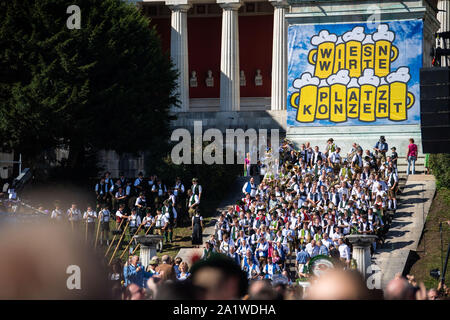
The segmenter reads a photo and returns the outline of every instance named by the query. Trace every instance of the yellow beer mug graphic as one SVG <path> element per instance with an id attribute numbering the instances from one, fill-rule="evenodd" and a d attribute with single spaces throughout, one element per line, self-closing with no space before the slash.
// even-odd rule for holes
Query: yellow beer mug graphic
<path id="1" fill-rule="evenodd" d="M 303 73 L 300 79 L 296 79 L 293 84 L 293 88 L 299 89 L 299 92 L 296 92 L 291 95 L 290 100 L 291 106 L 298 109 L 297 114 L 296 120 L 299 122 L 313 122 L 315 119 L 316 110 L 316 106 L 318 91 L 318 87 L 320 80 L 316 77 L 312 77 L 310 73 Z"/>
<path id="2" fill-rule="evenodd" d="M 327 83 L 331 86 L 330 95 L 330 121 L 335 122 L 345 122 L 347 119 L 347 107 L 346 102 L 347 86 L 350 82 L 349 71 L 347 70 L 341 70 L 336 74 L 331 76 L 327 79 Z"/>
<path id="3" fill-rule="evenodd" d="M 360 86 L 358 83 L 357 78 L 351 78 L 351 79 L 347 87 L 347 116 L 350 118 L 358 118 L 359 114 L 360 96 Z"/>
<path id="4" fill-rule="evenodd" d="M 392 45 L 395 38 L 394 33 L 388 29 L 388 24 L 380 24 L 378 27 L 378 31 L 371 36 L 375 43 L 375 58 L 374 63 L 375 75 L 379 77 L 383 77 L 387 76 L 390 72 L 390 66 L 393 61 L 397 59 L 398 55 L 398 48 Z"/>
<path id="5" fill-rule="evenodd" d="M 327 84 L 326 80 L 321 80 L 318 90 L 317 101 L 317 106 L 316 119 L 321 120 L 325 120 L 329 119 L 330 111 L 330 88 Z"/>
<path id="6" fill-rule="evenodd" d="M 309 63 L 315 66 L 314 76 L 321 79 L 325 79 L 329 77 L 333 72 L 334 59 L 335 55 L 335 44 L 337 40 L 337 36 L 334 34 L 330 34 L 327 30 L 323 30 L 319 32 L 319 35 L 311 37 L 311 44 L 318 47 L 310 51 L 308 55 L 308 59 Z"/>
<path id="7" fill-rule="evenodd" d="M 377 88 L 376 97 L 376 117 L 379 118 L 384 118 L 388 117 L 389 111 L 389 86 L 383 77 L 380 80 L 380 84 Z"/>
<path id="8" fill-rule="evenodd" d="M 360 111 L 359 120 L 365 122 L 371 122 L 375 121 L 376 94 L 376 90 L 380 82 L 380 80 L 374 73 L 373 69 L 365 69 L 363 75 L 358 80 L 360 87 Z"/>
<path id="9" fill-rule="evenodd" d="M 345 44 L 343 41 L 341 36 L 339 36 L 336 43 L 335 52 L 335 58 L 334 63 L 333 74 L 337 73 L 340 69 L 345 69 Z"/>
<path id="10" fill-rule="evenodd" d="M 362 69 L 363 71 L 368 68 L 373 69 L 374 67 L 374 60 L 375 56 L 374 55 L 375 45 L 371 34 L 367 35 L 366 36 L 362 43 Z"/>
<path id="11" fill-rule="evenodd" d="M 389 104 L 390 111 L 389 112 L 389 119 L 393 121 L 402 121 L 407 119 L 407 109 L 411 108 L 414 105 L 415 99 L 414 95 L 410 92 L 407 91 L 407 83 L 410 79 L 409 68 L 407 67 L 401 67 L 394 72 L 387 76 L 386 79 L 389 84 L 390 89 Z"/>
<path id="12" fill-rule="evenodd" d="M 343 34 L 342 38 L 346 44 L 345 55 L 345 67 L 349 72 L 350 77 L 360 77 L 362 70 L 362 42 L 366 36 L 364 32 L 364 27 L 355 27 L 350 31 Z"/>

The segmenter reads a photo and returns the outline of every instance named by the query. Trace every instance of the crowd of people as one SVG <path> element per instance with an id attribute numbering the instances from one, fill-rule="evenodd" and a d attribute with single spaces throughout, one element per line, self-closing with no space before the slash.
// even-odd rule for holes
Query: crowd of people
<path id="1" fill-rule="evenodd" d="M 362 148 L 355 142 L 347 154 L 343 154 L 340 148 L 331 137 L 322 151 L 317 145 L 313 147 L 307 142 L 301 145 L 300 150 L 296 150 L 291 142 L 285 139 L 279 151 L 279 165 L 274 172 L 265 167 L 264 161 L 257 161 L 257 165 L 251 168 L 246 160 L 245 170 L 253 175 L 242 188 L 243 198 L 236 205 L 220 215 L 215 227 L 215 233 L 206 244 L 204 256 L 216 251 L 229 256 L 247 273 L 248 279 L 273 279 L 274 275 L 286 277 L 291 281 L 300 278 L 308 277 L 307 266 L 310 259 L 318 255 L 328 256 L 338 264 L 342 263 L 347 268 L 351 268 L 351 245 L 344 237 L 350 234 L 369 234 L 378 236 L 371 249 L 373 254 L 383 244 L 393 215 L 397 207 L 397 195 L 399 188 L 399 180 L 397 168 L 398 155 L 394 146 L 389 150 L 385 137 L 381 136 L 371 150 Z M 288 257 L 295 257 L 296 273 L 291 274 L 287 263 Z M 260 183 L 255 182 L 259 177 Z"/>
<path id="2" fill-rule="evenodd" d="M 163 235 L 165 244 L 171 244 L 174 240 L 174 229 L 177 225 L 202 224 L 198 221 L 202 191 L 202 187 L 198 182 L 198 178 L 193 178 L 191 188 L 186 190 L 180 178 L 176 178 L 175 182 L 169 188 L 155 174 L 145 179 L 143 173 L 139 173 L 136 179 L 128 179 L 121 173 L 118 179 L 113 179 L 110 173 L 106 172 L 95 185 L 94 191 L 96 200 L 95 205 L 88 205 L 83 213 L 75 202 L 65 213 L 57 201 L 53 210 L 49 214 L 50 218 L 56 221 L 64 221 L 70 224 L 73 229 L 85 231 L 87 239 L 101 245 L 109 246 L 113 232 L 128 234 L 130 238 L 139 233 Z M 200 244 L 198 239 L 194 239 L 194 243 Z M 43 212 L 43 207 L 37 209 Z M 161 245 L 160 251 L 164 250 Z M 98 229 L 96 236 L 96 225 Z M 197 230 L 197 234 L 202 232 Z"/>
<path id="3" fill-rule="evenodd" d="M 251 164 L 248 153 L 245 163 L 245 176 L 251 176 L 242 188 L 242 198 L 218 216 L 214 232 L 204 244 L 203 254 L 188 262 L 164 254 L 161 259 L 155 256 L 144 266 L 133 252 L 124 265 L 119 257 L 111 256 L 108 279 L 112 284 L 114 298 L 123 299 L 299 299 L 307 297 L 296 281 L 304 281 L 315 276 L 308 268 L 308 262 L 316 256 L 325 256 L 334 264 L 341 280 L 345 278 L 350 286 L 355 283 L 353 295 L 334 298 L 371 298 L 371 294 L 359 284 L 352 258 L 351 245 L 344 236 L 351 234 L 369 234 L 377 236 L 371 248 L 373 254 L 382 245 L 397 206 L 397 195 L 399 184 L 397 168 L 398 155 L 394 146 L 389 150 L 386 140 L 382 135 L 371 150 L 364 150 L 355 142 L 347 154 L 341 154 L 341 148 L 330 137 L 324 150 L 305 142 L 297 151 L 289 140 L 285 140 L 278 151 L 267 150 L 265 158 L 277 156 L 276 168 L 268 168 L 263 159 L 258 159 L 257 164 Z M 129 180 L 122 174 L 115 180 L 108 171 L 94 186 L 96 203 L 87 206 L 83 214 L 75 202 L 66 212 L 57 202 L 49 215 L 52 220 L 67 223 L 74 229 L 81 229 L 90 241 L 111 247 L 111 235 L 128 233 L 130 239 L 139 232 L 163 235 L 165 244 L 173 242 L 173 230 L 179 224 L 192 227 L 192 244 L 196 247 L 203 245 L 203 218 L 199 209 L 202 195 L 202 187 L 196 178 L 192 178 L 192 186 L 187 190 L 179 177 L 169 188 L 155 174 L 146 179 L 141 172 L 136 179 Z M 438 297 L 437 290 L 424 292 L 411 277 L 407 279 L 397 277 L 385 291 L 385 299 L 412 298 L 434 299 Z M 414 161 L 417 156 L 417 148 L 411 140 L 407 157 L 414 173 Z M 324 292 L 313 289 L 321 284 L 316 280 L 314 285 L 308 292 L 309 299 L 334 297 L 320 296 Z M 333 280 L 325 283 L 325 276 L 321 285 L 334 287 Z M 295 261 L 295 272 L 292 272 L 292 261 Z"/>

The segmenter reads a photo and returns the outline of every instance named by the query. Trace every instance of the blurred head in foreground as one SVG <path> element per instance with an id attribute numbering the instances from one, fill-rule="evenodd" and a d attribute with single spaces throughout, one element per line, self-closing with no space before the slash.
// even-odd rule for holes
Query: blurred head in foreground
<path id="1" fill-rule="evenodd" d="M 384 296 L 386 300 L 415 300 L 415 294 L 414 287 L 409 283 L 407 279 L 398 276 L 389 282 L 384 291 Z"/>
<path id="2" fill-rule="evenodd" d="M 275 290 L 270 281 L 263 279 L 265 280 L 256 280 L 252 281 L 249 287 L 249 291 L 248 294 L 249 296 L 249 300 L 282 300 L 283 296 L 278 292 Z"/>
<path id="3" fill-rule="evenodd" d="M 306 298 L 310 300 L 363 300 L 370 299 L 370 295 L 365 283 L 360 273 L 353 270 L 347 270 L 333 269 L 324 273 L 312 283 L 311 287 L 308 289 Z"/>
<path id="4" fill-rule="evenodd" d="M 192 284 L 201 288 L 204 290 L 204 297 L 208 300 L 227 300 L 238 299 L 246 294 L 248 284 L 245 273 L 241 270 L 234 260 L 222 254 L 214 254 L 209 258 L 195 263 L 191 269 L 191 274 Z"/>
<path id="5" fill-rule="evenodd" d="M 69 228 L 46 225 L 6 224 L 0 228 L 0 256 L 9 258 L 0 259 L 0 299 L 111 299 L 111 285 L 107 278 L 108 271 L 101 258 L 92 251 L 91 246 L 84 245 L 84 238 L 74 236 Z"/>

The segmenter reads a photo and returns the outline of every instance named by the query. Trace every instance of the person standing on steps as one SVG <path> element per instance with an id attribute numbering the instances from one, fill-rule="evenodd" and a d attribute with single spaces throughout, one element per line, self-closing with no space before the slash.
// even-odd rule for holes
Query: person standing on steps
<path id="1" fill-rule="evenodd" d="M 411 170 L 410 171 L 412 165 L 412 173 L 414 176 L 415 172 L 415 163 L 417 159 L 418 152 L 418 148 L 416 144 L 415 145 L 414 140 L 415 139 L 411 138 L 409 140 L 410 143 L 407 148 L 407 153 L 406 160 L 408 161 L 407 174 L 408 175 L 410 174 Z"/>
<path id="2" fill-rule="evenodd" d="M 199 247 L 203 242 L 202 238 L 203 224 L 203 218 L 200 214 L 198 210 L 197 211 L 196 209 L 195 214 L 192 218 L 192 244 L 195 248 L 199 248 Z"/>

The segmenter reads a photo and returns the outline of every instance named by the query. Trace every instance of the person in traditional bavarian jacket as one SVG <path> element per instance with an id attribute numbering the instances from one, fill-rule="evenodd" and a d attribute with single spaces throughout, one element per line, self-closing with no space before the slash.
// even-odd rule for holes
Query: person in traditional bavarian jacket
<path id="1" fill-rule="evenodd" d="M 245 194 L 250 194 L 250 197 L 253 198 L 256 196 L 257 190 L 257 185 L 256 185 L 253 177 L 251 177 L 250 180 L 245 183 L 242 189 L 242 192 Z"/>
<path id="2" fill-rule="evenodd" d="M 139 215 L 138 216 L 137 211 L 134 207 L 131 211 L 131 215 L 128 217 L 129 225 L 129 232 L 131 238 L 134 235 L 141 224 L 141 219 Z"/>
<path id="3" fill-rule="evenodd" d="M 142 192 L 138 195 L 140 196 L 136 199 L 135 206 L 137 210 L 138 215 L 143 218 L 146 214 L 147 205 L 147 201 L 144 193 Z"/>
<path id="4" fill-rule="evenodd" d="M 109 193 L 110 185 L 107 184 L 104 177 L 103 176 L 97 184 L 96 184 L 95 188 L 97 203 L 97 208 L 100 208 L 103 204 L 107 203 L 108 193 Z"/>
<path id="5" fill-rule="evenodd" d="M 262 270 L 262 272 L 264 276 L 265 279 L 269 279 L 272 280 L 274 275 L 281 274 L 281 271 L 278 265 L 274 263 L 273 264 L 272 257 L 269 256 L 267 259 L 267 263 L 264 266 Z"/>
<path id="6" fill-rule="evenodd" d="M 109 240 L 110 224 L 109 226 L 110 218 L 110 212 L 107 205 L 103 205 L 102 209 L 99 213 L 98 219 L 101 224 L 100 226 L 101 230 L 101 237 L 100 244 L 102 245 L 106 243 L 106 245 L 109 245 Z"/>
<path id="7" fill-rule="evenodd" d="M 330 153 L 330 154 L 328 157 L 328 161 L 330 165 L 333 169 L 335 174 L 337 174 L 339 173 L 342 160 L 342 157 L 340 153 L 341 149 L 340 147 L 337 147 L 335 151 Z"/>
<path id="8" fill-rule="evenodd" d="M 169 222 L 166 216 L 162 214 L 162 212 L 160 208 L 156 209 L 156 213 L 157 213 L 155 217 L 154 226 L 157 235 L 165 235 L 165 236 L 167 239 L 166 231 L 167 233 L 167 227 Z"/>
<path id="9" fill-rule="evenodd" d="M 109 192 L 111 200 L 111 206 L 113 209 L 114 211 L 117 207 L 118 208 L 119 199 L 117 197 L 118 193 L 118 191 L 121 197 L 122 195 L 124 199 L 125 197 L 125 193 L 126 192 L 122 191 L 122 187 L 121 180 L 119 179 L 117 179 L 115 183 L 110 187 Z M 119 191 L 119 189 L 121 189 L 120 192 Z"/>
<path id="10" fill-rule="evenodd" d="M 198 210 L 196 210 L 195 214 L 192 218 L 192 244 L 195 248 L 199 248 L 200 244 L 201 246 L 203 242 L 202 234 L 203 226 L 203 218 L 200 214 Z"/>
<path id="11" fill-rule="evenodd" d="M 138 177 L 135 179 L 134 184 L 134 189 L 137 194 L 138 194 L 145 191 L 144 184 L 144 176 L 142 172 L 139 172 Z"/>
<path id="12" fill-rule="evenodd" d="M 189 219 L 193 219 L 192 218 L 194 214 L 199 208 L 200 203 L 200 199 L 198 195 L 194 194 L 190 188 L 187 192 L 186 208 L 189 215 Z"/>
<path id="13" fill-rule="evenodd" d="M 88 209 L 84 212 L 83 219 L 87 225 L 87 229 L 89 241 L 92 241 L 93 239 L 94 234 L 95 230 L 95 222 L 97 218 L 97 213 L 92 208 L 92 206 L 88 205 L 87 208 Z"/>
<path id="14" fill-rule="evenodd" d="M 162 214 L 166 217 L 167 221 L 168 219 L 167 232 L 164 233 L 166 243 L 168 242 L 172 243 L 173 241 L 173 231 L 176 225 L 177 216 L 177 212 L 175 208 L 172 206 L 170 201 L 168 200 L 163 201 Z"/>
<path id="15" fill-rule="evenodd" d="M 325 149 L 325 153 L 326 157 L 330 157 L 330 155 L 336 151 L 337 147 L 335 143 L 333 138 L 329 138 L 331 139 L 328 139 L 327 144 Z"/>
<path id="16" fill-rule="evenodd" d="M 388 205 L 388 209 L 393 211 L 397 210 L 397 201 L 396 197 L 398 189 L 398 176 L 395 172 L 392 167 L 388 167 L 388 175 L 387 179 L 388 191 L 388 199 L 389 197 Z"/>
<path id="17" fill-rule="evenodd" d="M 192 180 L 192 184 L 191 189 L 193 193 L 194 194 L 198 196 L 200 201 L 201 201 L 202 191 L 202 186 L 198 183 L 198 179 L 197 178 L 193 178 Z"/>
<path id="18" fill-rule="evenodd" d="M 62 211 L 61 211 L 59 202 L 55 202 L 55 208 L 52 212 L 51 215 L 51 219 L 56 221 L 59 222 L 62 220 Z"/>
<path id="19" fill-rule="evenodd" d="M 184 205 L 186 201 L 186 194 L 184 185 L 182 182 L 180 177 L 177 177 L 173 189 L 173 193 L 175 197 L 176 201 L 176 207 L 177 211 L 179 214 L 180 218 L 182 217 L 186 217 L 186 213 L 185 210 Z"/>
<path id="20" fill-rule="evenodd" d="M 165 184 L 164 185 L 160 179 L 158 179 L 156 183 L 156 184 L 153 185 L 151 191 L 154 197 L 154 200 L 155 206 L 159 206 L 166 197 L 167 195 L 167 188 Z"/>
<path id="21" fill-rule="evenodd" d="M 67 214 L 69 222 L 73 227 L 74 229 L 78 229 L 81 221 L 82 217 L 81 211 L 77 208 L 77 204 L 76 203 L 72 203 L 71 208 L 70 207 L 67 211 Z"/>
<path id="22" fill-rule="evenodd" d="M 119 209 L 117 210 L 115 215 L 116 217 L 116 229 L 119 229 L 119 225 L 120 226 L 120 230 L 122 233 L 124 229 L 126 224 L 126 221 L 122 221 L 129 218 L 128 217 L 125 208 L 125 204 L 121 204 L 123 205 L 119 205 Z"/>

